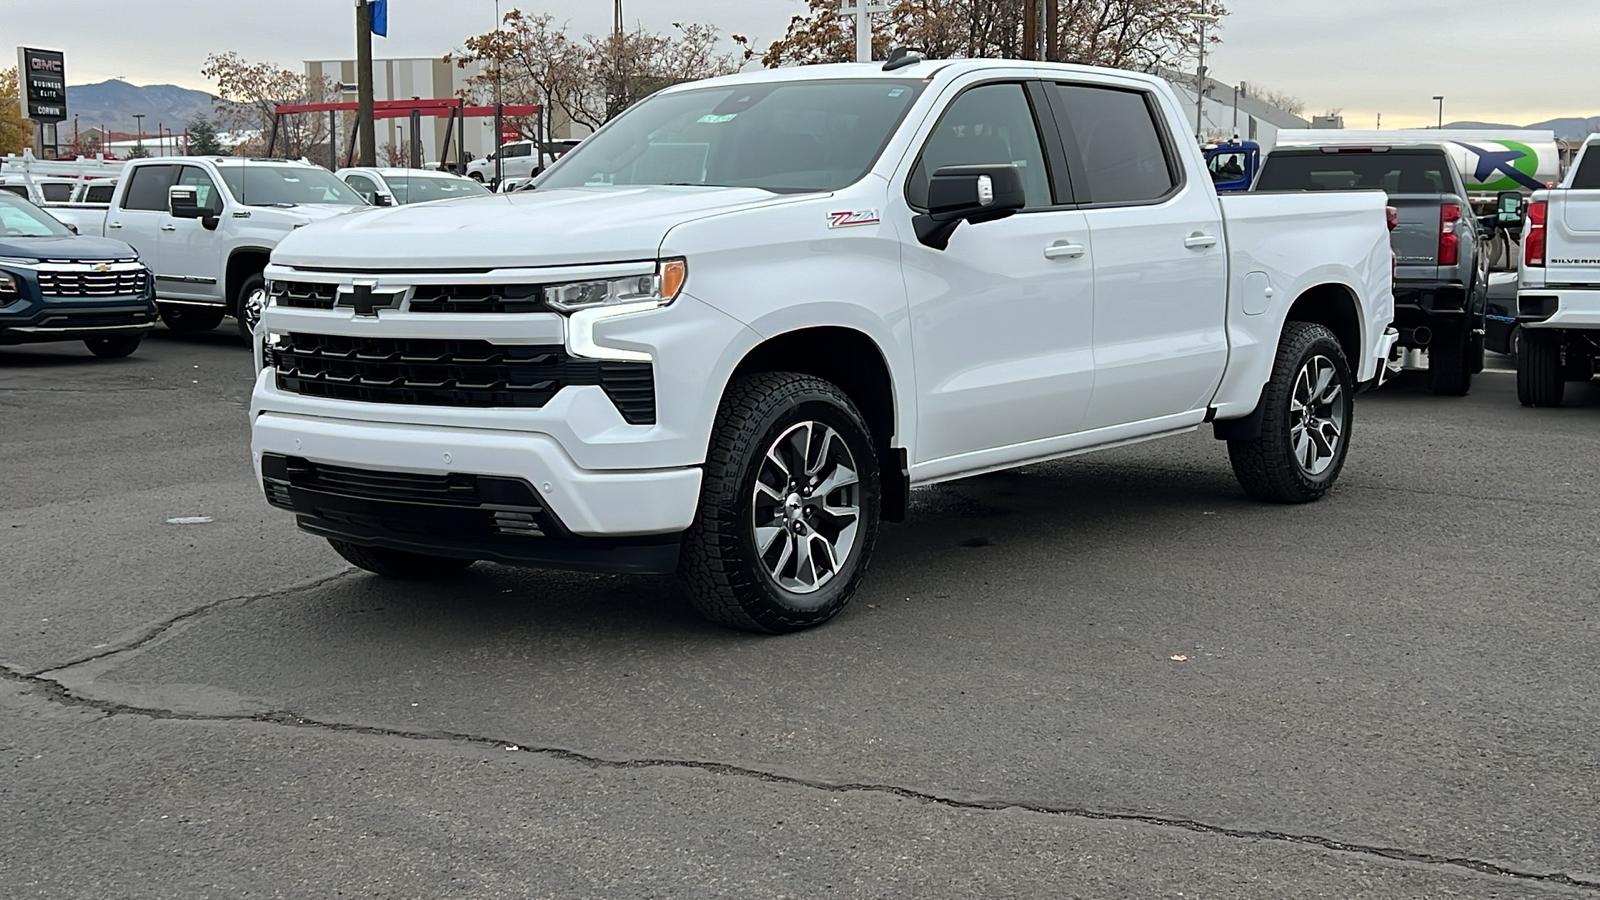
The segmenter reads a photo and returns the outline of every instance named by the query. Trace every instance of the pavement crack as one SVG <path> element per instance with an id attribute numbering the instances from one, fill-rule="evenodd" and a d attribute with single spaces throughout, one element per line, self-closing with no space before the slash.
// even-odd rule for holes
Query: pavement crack
<path id="1" fill-rule="evenodd" d="M 198 619 L 225 608 L 247 605 L 258 601 L 316 588 L 348 576 L 357 570 L 346 568 L 258 594 L 239 595 L 211 601 L 177 614 L 146 629 L 128 640 L 73 660 L 25 673 L 27 677 L 38 678 L 137 650 L 164 636 L 174 628 L 187 622 Z"/>
<path id="2" fill-rule="evenodd" d="M 129 705 L 82 695 L 54 680 L 0 665 L 0 679 L 24 686 L 28 691 L 56 705 L 97 711 L 107 716 L 136 716 L 159 720 L 214 723 L 259 724 L 418 742 L 444 742 L 519 752 L 599 769 L 622 770 L 661 769 L 685 770 L 833 793 L 879 794 L 950 809 L 973 811 L 1021 811 L 1045 816 L 1140 825 L 1250 841 L 1273 841 L 1412 864 L 1462 869 L 1473 873 L 1600 892 L 1600 881 L 1578 878 L 1563 872 L 1542 873 L 1515 869 L 1482 859 L 1420 852 L 1394 847 L 1343 841 L 1319 835 L 1266 829 L 1256 830 L 1217 825 L 1190 818 L 1000 800 L 969 800 L 893 784 L 869 782 L 838 782 L 779 773 L 746 766 L 684 758 L 613 758 L 556 746 L 526 746 L 514 741 L 445 730 L 415 730 L 319 720 L 287 711 L 274 711 L 250 715 L 193 713 Z"/>

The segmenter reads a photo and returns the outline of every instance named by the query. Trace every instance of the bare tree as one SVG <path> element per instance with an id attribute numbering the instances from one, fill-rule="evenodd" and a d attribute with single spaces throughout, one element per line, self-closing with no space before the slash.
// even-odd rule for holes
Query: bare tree
<path id="1" fill-rule="evenodd" d="M 1296 116 L 1303 116 L 1306 106 L 1305 101 L 1288 93 L 1269 89 L 1265 90 L 1252 85 L 1250 90 L 1252 96 L 1270 105 Z"/>
<path id="2" fill-rule="evenodd" d="M 243 141 L 234 151 L 241 156 L 265 152 L 266 136 L 272 134 L 277 106 L 316 102 L 333 95 L 335 86 L 329 78 L 315 84 L 305 76 L 269 62 L 250 62 L 231 51 L 224 54 L 210 54 L 200 74 L 215 82 L 218 117 L 233 131 L 255 131 L 262 135 L 261 139 Z M 296 114 L 283 117 L 278 129 L 279 151 L 288 157 L 311 156 L 327 143 L 327 117 L 323 114 Z"/>
<path id="3" fill-rule="evenodd" d="M 482 62 L 484 70 L 467 81 L 466 96 L 478 102 L 491 102 L 497 91 L 504 102 L 547 106 L 558 110 L 573 122 L 594 129 L 647 95 L 673 84 L 735 72 L 754 55 L 747 37 L 732 34 L 733 51 L 723 51 L 720 31 L 712 25 L 674 23 L 671 33 L 653 33 L 641 28 L 619 34 L 575 38 L 549 14 L 532 16 L 514 8 L 504 16 L 502 29 L 466 39 L 461 49 L 447 57 L 461 67 Z M 530 133 L 532 122 L 513 120 L 524 136 Z"/>
<path id="4" fill-rule="evenodd" d="M 1143 70 L 1175 65 L 1198 41 L 1197 25 L 1188 16 L 1198 11 L 1227 15 L 1222 3 L 1202 0 L 1040 0 L 1050 27 L 1044 37 L 1049 58 L 1058 61 Z M 874 54 L 881 56 L 892 46 L 911 46 L 934 58 L 975 57 L 1021 58 L 1035 55 L 1033 48 L 1025 46 L 1023 4 L 1017 0 L 895 0 L 889 12 L 876 18 L 873 37 Z M 786 36 L 770 45 L 762 61 L 769 66 L 846 61 L 853 58 L 854 22 L 841 15 L 836 0 L 809 0 L 809 12 L 792 18 Z M 1212 32 L 1207 42 L 1220 39 Z"/>

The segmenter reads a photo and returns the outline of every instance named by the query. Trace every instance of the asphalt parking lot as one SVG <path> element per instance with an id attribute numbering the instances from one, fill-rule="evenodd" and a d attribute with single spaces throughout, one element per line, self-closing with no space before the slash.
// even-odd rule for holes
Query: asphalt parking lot
<path id="1" fill-rule="evenodd" d="M 1209 432 L 922 490 L 911 521 L 887 529 L 862 594 L 829 626 L 780 639 L 723 632 L 692 617 L 672 580 L 531 572 L 480 564 L 459 581 L 397 585 L 357 572 L 262 501 L 248 458 L 249 355 L 228 334 L 177 337 L 158 330 L 130 360 L 98 361 L 77 345 L 0 350 L 0 806 L 6 820 L 0 891 L 5 897 L 780 897 L 1389 898 L 1600 897 L 1600 673 L 1597 644 L 1600 382 L 1570 392 L 1563 409 L 1520 408 L 1511 374 L 1484 373 L 1467 399 L 1436 399 L 1411 375 L 1361 399 L 1350 462 L 1336 491 L 1310 507 L 1266 507 L 1245 499 Z"/>

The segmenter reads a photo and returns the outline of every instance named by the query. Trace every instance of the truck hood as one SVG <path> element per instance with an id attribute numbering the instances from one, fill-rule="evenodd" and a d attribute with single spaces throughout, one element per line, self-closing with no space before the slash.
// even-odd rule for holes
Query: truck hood
<path id="1" fill-rule="evenodd" d="M 283 266 L 382 269 L 492 268 L 575 265 L 655 258 L 669 229 L 690 220 L 762 206 L 786 204 L 811 195 L 778 194 L 751 188 L 645 186 L 534 191 L 396 207 L 320 222 L 296 231 L 277 246 L 272 261 Z"/>
<path id="2" fill-rule="evenodd" d="M 73 237 L 0 238 L 0 257 L 6 257 L 35 260 L 45 259 L 62 260 L 99 260 L 129 258 L 137 255 L 131 246 L 119 240 L 85 236 Z"/>

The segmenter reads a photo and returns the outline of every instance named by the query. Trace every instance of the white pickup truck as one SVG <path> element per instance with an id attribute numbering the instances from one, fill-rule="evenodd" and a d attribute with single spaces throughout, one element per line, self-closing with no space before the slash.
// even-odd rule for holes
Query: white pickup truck
<path id="1" fill-rule="evenodd" d="M 295 161 L 187 157 L 142 159 L 128 163 L 107 208 L 57 207 L 50 212 L 85 235 L 112 237 L 132 245 L 155 276 L 157 299 L 163 321 L 174 331 L 189 332 L 214 329 L 226 315 L 235 315 L 241 333 L 248 340 L 266 296 L 262 273 L 275 245 L 294 230 L 318 220 L 369 207 L 356 191 L 321 167 Z"/>
<path id="2" fill-rule="evenodd" d="M 923 61 L 911 55 L 886 63 L 780 69 L 672 87 L 633 107 L 516 194 L 384 210 L 320 223 L 288 237 L 273 254 L 252 405 L 253 455 L 268 499 L 360 568 L 401 578 L 453 573 L 477 560 L 600 571 L 682 573 L 696 608 L 717 623 L 764 632 L 792 631 L 825 621 L 847 604 L 866 568 L 880 520 L 900 520 L 913 487 L 1215 425 L 1246 492 L 1271 503 L 1317 500 L 1337 479 L 1351 439 L 1354 393 L 1382 380 L 1395 339 L 1385 198 L 1381 192 L 1216 196 L 1172 90 L 1157 78 L 1122 71 L 993 60 Z"/>
<path id="3" fill-rule="evenodd" d="M 1518 399 L 1525 406 L 1560 406 L 1567 381 L 1590 382 L 1600 353 L 1600 135 L 1589 136 L 1561 187 L 1534 192 L 1529 199 L 1523 232 L 1516 314 L 1516 362 Z"/>

